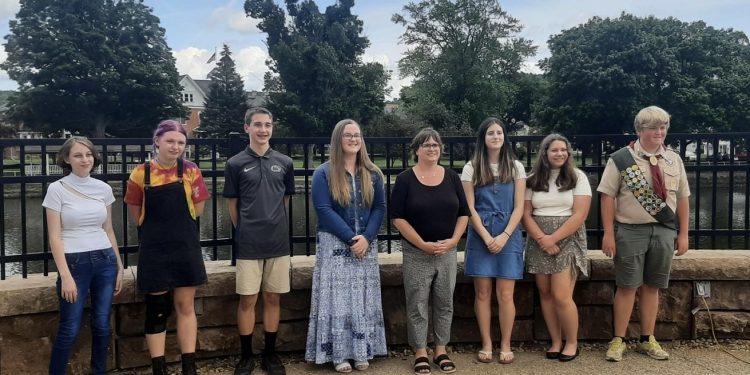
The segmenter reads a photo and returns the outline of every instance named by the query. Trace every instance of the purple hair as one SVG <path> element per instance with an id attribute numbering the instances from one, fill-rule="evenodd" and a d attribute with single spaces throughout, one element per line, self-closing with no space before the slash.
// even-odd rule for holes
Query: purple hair
<path id="1" fill-rule="evenodd" d="M 158 125 L 154 133 L 152 146 L 155 154 L 158 154 L 158 147 L 156 144 L 156 140 L 166 133 L 170 131 L 175 131 L 179 132 L 184 135 L 187 140 L 187 133 L 183 126 L 178 121 L 172 120 L 162 120 Z"/>

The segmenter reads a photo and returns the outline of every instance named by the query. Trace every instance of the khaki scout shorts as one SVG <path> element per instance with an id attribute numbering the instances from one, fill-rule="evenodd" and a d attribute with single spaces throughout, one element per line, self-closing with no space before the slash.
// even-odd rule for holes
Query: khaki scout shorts
<path id="1" fill-rule="evenodd" d="M 275 293 L 286 293 L 290 291 L 290 255 L 266 259 L 246 260 L 236 260 L 236 293 L 242 295 L 254 295 L 259 293 L 262 286 L 264 292 Z"/>
<path id="2" fill-rule="evenodd" d="M 630 288 L 637 288 L 644 284 L 659 288 L 667 288 L 669 280 L 672 259 L 675 251 L 675 242 L 677 235 L 677 231 L 659 224 L 631 224 L 615 223 L 616 253 L 614 259 L 616 279 L 616 286 Z"/>

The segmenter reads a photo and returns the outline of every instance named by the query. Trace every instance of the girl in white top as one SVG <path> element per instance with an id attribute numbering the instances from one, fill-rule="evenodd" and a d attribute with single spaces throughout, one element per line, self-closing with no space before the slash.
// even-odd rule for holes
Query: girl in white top
<path id="1" fill-rule="evenodd" d="M 523 240 L 520 225 L 523 211 L 526 175 L 523 165 L 517 161 L 512 149 L 512 145 L 503 123 L 499 119 L 491 117 L 483 121 L 478 128 L 474 155 L 471 161 L 464 166 L 461 178 L 471 214 L 464 260 L 464 274 L 473 278 L 475 293 L 475 310 L 483 348 L 477 352 L 477 361 L 485 363 L 492 362 L 493 350 L 491 332 L 491 305 L 493 286 L 496 290 L 501 337 L 498 362 L 508 365 L 514 361 L 514 354 L 511 349 L 511 338 L 516 312 L 514 301 L 515 281 L 523 278 L 524 265 Z"/>
<path id="2" fill-rule="evenodd" d="M 572 298 L 577 272 L 587 274 L 587 251 L 585 221 L 590 207 L 591 191 L 587 176 L 575 167 L 570 155 L 571 146 L 566 138 L 558 134 L 550 134 L 541 141 L 536 162 L 529 177 L 525 197 L 523 223 L 527 233 L 526 253 L 527 271 L 534 274 L 539 291 L 543 314 L 552 343 L 545 357 L 565 362 L 578 356 L 577 342 L 578 320 L 577 308 Z M 566 341 L 564 347 L 562 341 L 563 335 Z"/>
<path id="3" fill-rule="evenodd" d="M 42 204 L 46 210 L 50 248 L 58 271 L 57 290 L 60 303 L 60 323 L 53 347 L 49 368 L 49 374 L 65 374 L 70 352 L 80 329 L 83 312 L 87 297 L 91 295 L 91 321 L 92 337 L 91 372 L 95 374 L 105 374 L 110 333 L 109 327 L 112 299 L 121 290 L 123 269 L 116 240 L 112 226 L 111 205 L 115 200 L 111 188 L 107 183 L 90 177 L 91 170 L 100 164 L 101 159 L 90 141 L 82 137 L 72 137 L 64 143 L 57 155 L 57 165 L 61 167 L 66 175 L 49 186 Z"/>

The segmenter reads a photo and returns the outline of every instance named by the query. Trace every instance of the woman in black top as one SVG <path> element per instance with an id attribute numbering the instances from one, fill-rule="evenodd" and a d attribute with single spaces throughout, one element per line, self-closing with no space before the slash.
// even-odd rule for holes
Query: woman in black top
<path id="1" fill-rule="evenodd" d="M 459 176 L 452 170 L 438 165 L 442 147 L 439 133 L 429 127 L 420 131 L 413 140 L 410 148 L 417 165 L 399 174 L 391 195 L 391 211 L 394 225 L 399 231 L 402 237 L 404 284 L 407 308 L 407 326 L 410 345 L 414 348 L 416 357 L 414 368 L 415 374 L 430 374 L 430 366 L 427 356 L 428 306 L 430 294 L 433 298 L 432 316 L 435 345 L 433 361 L 443 373 L 456 372 L 456 367 L 446 354 L 446 346 L 450 338 L 450 331 L 453 313 L 453 295 L 457 271 L 456 246 L 468 223 L 469 210 Z"/>

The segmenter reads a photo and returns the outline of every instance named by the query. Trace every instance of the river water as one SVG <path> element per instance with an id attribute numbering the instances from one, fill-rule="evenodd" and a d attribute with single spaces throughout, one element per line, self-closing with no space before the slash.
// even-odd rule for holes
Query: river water
<path id="1" fill-rule="evenodd" d="M 726 188 L 717 188 L 716 221 L 716 229 L 741 229 L 745 227 L 744 217 L 745 197 L 743 193 L 733 193 L 732 216 L 729 216 L 729 192 Z M 6 255 L 20 254 L 22 245 L 21 220 L 21 199 L 6 198 L 3 218 L 5 226 L 4 240 Z M 26 199 L 26 237 L 28 253 L 37 253 L 43 251 L 42 197 Z M 127 239 L 122 238 L 123 205 L 120 196 L 113 205 L 113 225 L 120 244 L 134 245 L 138 241 L 133 224 L 128 225 Z M 294 219 L 293 236 L 304 236 L 306 231 L 305 216 L 300 214 L 305 212 L 305 200 L 302 195 L 296 195 L 292 201 L 292 212 Z M 701 230 L 712 228 L 711 217 L 711 187 L 701 188 L 699 218 Z M 220 196 L 217 200 L 218 239 L 229 237 L 230 229 L 230 222 L 225 199 Z M 201 238 L 212 238 L 213 223 L 212 219 L 213 201 L 208 200 L 201 223 Z M 717 237 L 712 245 L 711 236 L 704 236 L 698 241 L 699 248 L 704 249 L 712 248 L 725 249 L 729 247 L 729 237 Z M 598 204 L 595 200 L 592 204 L 591 211 L 587 220 L 587 229 L 597 228 L 598 214 Z M 10 263 L 5 265 L 6 276 L 21 273 L 22 263 Z M 33 261 L 28 263 L 28 273 L 38 273 L 43 271 L 43 261 Z M 309 207 L 309 232 L 313 237 L 315 233 L 316 218 L 312 207 Z M 231 258 L 229 246 L 219 246 L 217 255 L 219 260 Z M 690 228 L 695 228 L 695 193 L 691 198 Z M 745 248 L 745 238 L 737 236 L 731 239 L 733 248 Z M 294 255 L 305 255 L 307 245 L 303 243 L 294 244 Z M 213 248 L 204 248 L 204 257 L 207 261 L 212 258 Z M 598 244 L 597 237 L 589 237 L 589 248 L 595 248 Z M 131 265 L 137 263 L 137 254 L 131 254 L 128 260 Z M 397 251 L 400 249 L 398 241 L 394 241 L 391 248 Z M 387 250 L 387 244 L 383 240 L 380 245 L 381 252 Z M 690 236 L 691 248 L 695 248 L 695 238 Z M 49 261 L 50 270 L 54 270 L 54 262 Z M 385 223 L 381 229 L 381 233 L 385 233 Z M 313 253 L 314 242 L 309 245 Z"/>

